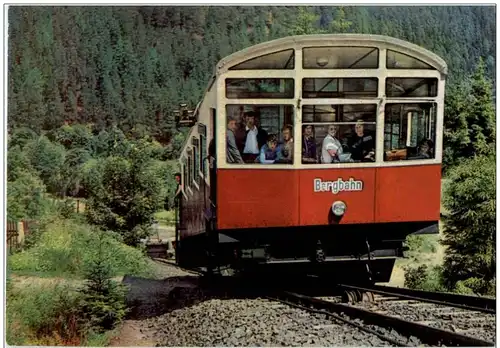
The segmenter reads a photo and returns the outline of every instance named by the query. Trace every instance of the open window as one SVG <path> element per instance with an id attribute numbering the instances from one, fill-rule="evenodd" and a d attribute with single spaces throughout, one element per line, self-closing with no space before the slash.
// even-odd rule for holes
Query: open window
<path id="1" fill-rule="evenodd" d="M 397 104 L 387 104 L 385 108 L 384 143 L 384 161 L 414 160 L 435 159 L 436 121 L 437 103 L 415 103 L 401 104 Z"/>
<path id="2" fill-rule="evenodd" d="M 338 163 L 375 162 L 377 104 L 351 104 L 347 105 L 302 105 L 302 164 L 321 163 L 325 164 Z"/>
<path id="3" fill-rule="evenodd" d="M 293 105 L 256 105 L 228 104 L 226 108 L 226 162 L 232 164 L 293 164 L 293 151 L 294 141 L 293 137 L 294 117 L 294 112 Z"/>

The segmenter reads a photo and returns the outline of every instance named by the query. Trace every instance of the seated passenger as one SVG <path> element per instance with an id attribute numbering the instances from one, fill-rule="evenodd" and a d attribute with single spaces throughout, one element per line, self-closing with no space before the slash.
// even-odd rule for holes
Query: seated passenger
<path id="1" fill-rule="evenodd" d="M 293 161 L 294 144 L 293 143 L 293 126 L 289 125 L 285 125 L 283 129 L 283 142 L 282 146 L 280 146 L 281 151 L 281 155 L 280 162 L 287 163 L 292 163 Z"/>
<path id="2" fill-rule="evenodd" d="M 235 131 L 237 130 L 237 126 L 236 119 L 232 118 L 233 117 L 228 117 L 228 121 L 226 135 L 226 159 L 227 163 L 244 163 L 240 153 L 237 147 L 235 137 Z"/>
<path id="3" fill-rule="evenodd" d="M 375 141 L 374 136 L 365 132 L 364 127 L 364 123 L 362 120 L 358 120 L 355 126 L 355 133 L 350 140 L 350 147 L 352 155 L 352 159 L 358 161 L 374 161 L 375 151 Z"/>
<path id="4" fill-rule="evenodd" d="M 337 132 L 338 128 L 334 125 L 330 125 L 328 128 L 328 133 L 325 137 L 322 144 L 322 150 L 321 159 L 322 163 L 329 163 L 338 162 L 341 154 L 343 153 L 343 149 L 340 141 L 336 137 Z"/>
<path id="5" fill-rule="evenodd" d="M 417 155 L 411 158 L 412 159 L 428 159 L 433 158 L 432 150 L 433 148 L 433 142 L 429 139 L 426 139 L 422 140 L 420 145 L 419 147 L 419 151 Z"/>
<path id="6" fill-rule="evenodd" d="M 316 149 L 316 145 L 313 133 L 313 125 L 304 125 L 303 128 L 302 154 L 302 163 L 317 163 L 316 156 L 317 158 Z"/>
<path id="7" fill-rule="evenodd" d="M 259 162 L 265 164 L 269 164 L 281 159 L 281 149 L 278 145 L 278 140 L 276 134 L 270 134 L 267 139 L 267 143 L 263 145 L 260 151 Z"/>

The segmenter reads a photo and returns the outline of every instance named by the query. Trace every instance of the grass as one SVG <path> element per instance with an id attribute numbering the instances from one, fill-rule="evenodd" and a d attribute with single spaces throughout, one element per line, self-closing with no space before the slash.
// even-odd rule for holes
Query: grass
<path id="1" fill-rule="evenodd" d="M 107 346 L 113 334 L 113 330 L 102 333 L 93 331 L 83 319 L 82 295 L 79 291 L 85 284 L 84 276 L 98 256 L 99 242 L 96 236 L 98 231 L 80 221 L 68 219 L 50 223 L 31 248 L 8 256 L 7 263 L 8 275 L 7 298 L 7 333 L 6 338 L 9 345 L 88 346 Z M 112 279 L 121 282 L 121 276 L 127 274 L 148 277 L 155 276 L 156 272 L 151 261 L 140 250 L 127 246 L 110 233 L 104 233 L 105 245 L 103 258 L 110 270 Z"/>
<path id="2" fill-rule="evenodd" d="M 78 295 L 66 281 L 62 279 L 40 282 L 33 281 L 29 286 L 21 286 L 16 279 L 11 279 L 7 292 L 7 306 L 6 310 L 7 328 L 6 340 L 9 345 L 80 345 L 83 341 L 78 325 L 78 316 L 74 309 L 77 307 Z"/>
<path id="3" fill-rule="evenodd" d="M 169 226 L 175 226 L 175 214 L 174 210 L 163 210 L 158 212 L 154 214 L 156 221 L 157 219 L 160 225 Z"/>
<path id="4" fill-rule="evenodd" d="M 403 287 L 405 278 L 405 267 L 409 266 L 416 267 L 421 265 L 436 266 L 442 264 L 444 256 L 444 247 L 440 243 L 441 234 L 410 236 L 408 245 L 411 249 L 405 253 L 406 258 L 398 259 L 395 264 L 390 281 L 388 284 L 392 286 L 398 286 Z M 442 225 L 440 222 L 440 230 L 442 229 Z"/>
<path id="5" fill-rule="evenodd" d="M 84 269 L 96 255 L 97 249 L 96 231 L 86 225 L 73 220 L 61 220 L 49 225 L 35 246 L 27 250 L 8 256 L 8 266 L 10 270 L 19 275 L 29 275 L 41 277 L 53 277 L 78 278 L 83 276 Z M 114 277 L 126 274 L 144 276 L 150 275 L 150 262 L 140 250 L 125 245 L 111 235 L 106 235 L 109 246 L 105 252 Z"/>

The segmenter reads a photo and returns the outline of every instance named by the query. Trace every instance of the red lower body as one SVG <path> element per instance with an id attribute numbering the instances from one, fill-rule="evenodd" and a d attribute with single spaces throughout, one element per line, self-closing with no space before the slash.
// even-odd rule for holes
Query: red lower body
<path id="1" fill-rule="evenodd" d="M 334 202 L 341 201 L 346 204 L 346 210 L 339 224 L 352 224 L 423 221 L 439 221 L 441 186 L 441 165 L 421 165 L 377 168 L 355 168 L 298 170 L 242 169 L 218 169 L 217 174 L 217 229 L 229 229 L 304 226 L 331 225 L 331 207 Z"/>

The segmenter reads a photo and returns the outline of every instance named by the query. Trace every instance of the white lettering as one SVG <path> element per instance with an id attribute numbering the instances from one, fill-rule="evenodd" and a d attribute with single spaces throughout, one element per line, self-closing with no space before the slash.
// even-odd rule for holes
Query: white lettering
<path id="1" fill-rule="evenodd" d="M 352 176 L 349 180 L 345 181 L 341 178 L 339 178 L 335 181 L 324 181 L 318 178 L 314 179 L 314 192 L 326 192 L 330 191 L 334 194 L 338 194 L 339 192 L 346 191 L 363 191 L 363 181 L 359 180 L 355 180 Z"/>

